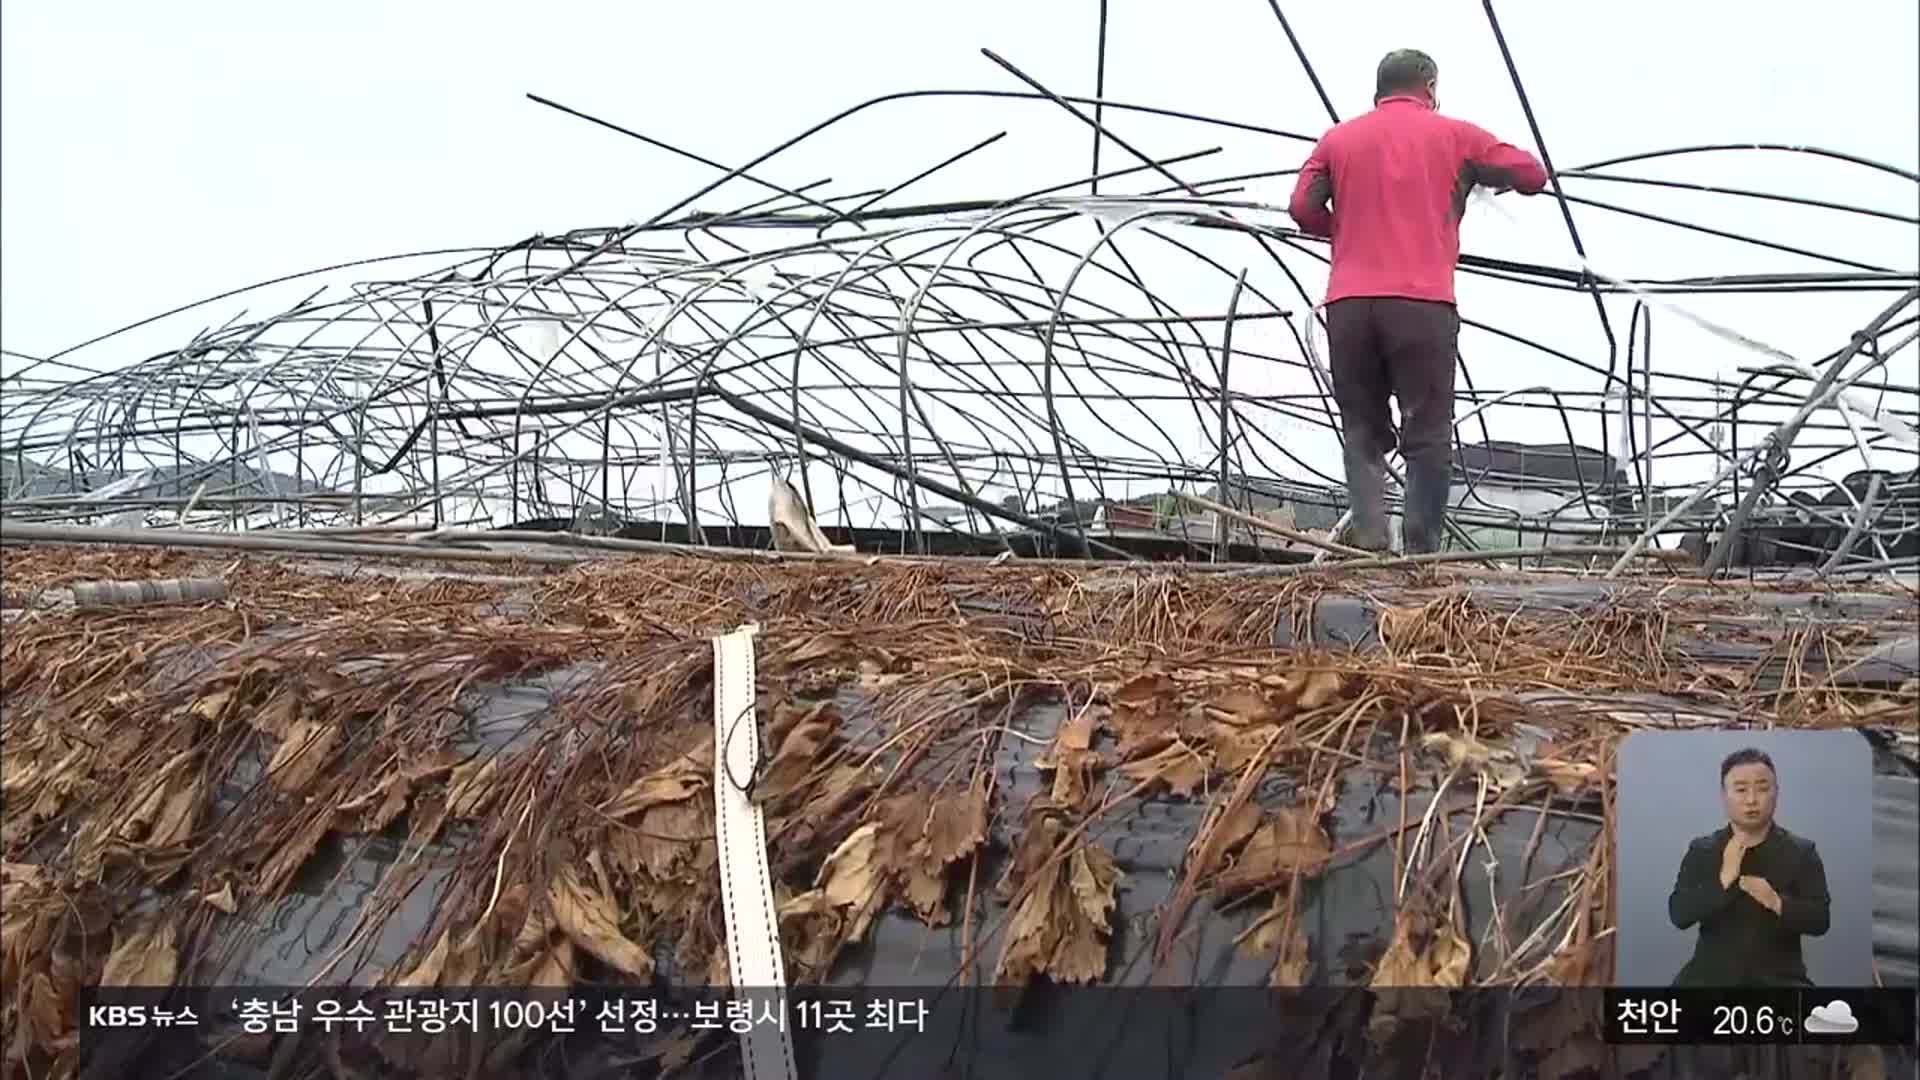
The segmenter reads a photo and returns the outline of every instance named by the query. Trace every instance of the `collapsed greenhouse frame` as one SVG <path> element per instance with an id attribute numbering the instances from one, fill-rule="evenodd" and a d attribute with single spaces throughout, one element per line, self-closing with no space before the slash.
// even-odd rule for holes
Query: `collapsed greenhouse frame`
<path id="1" fill-rule="evenodd" d="M 727 545 L 768 543 L 735 489 L 790 478 L 832 541 L 872 551 L 1120 555 L 1127 550 L 1189 560 L 1298 558 L 1303 550 L 1217 512 L 1188 513 L 1184 492 L 1263 518 L 1282 504 L 1331 535 L 1345 500 L 1338 475 L 1291 452 L 1291 431 L 1339 440 L 1315 303 L 1295 267 L 1325 250 L 1236 195 L 1254 176 L 1193 177 L 1210 150 L 1155 159 L 1115 131 L 1116 117 L 1172 118 L 1196 131 L 1311 141 L 1277 128 L 1057 93 L 985 49 L 1025 90 L 899 92 L 855 105 L 734 169 L 532 94 L 534 101 L 720 170 L 718 179 L 637 224 L 530 238 L 404 279 L 351 284 L 349 299 L 308 300 L 276 316 L 207 329 L 182 348 L 102 372 L 82 365 L 116 335 L 31 361 L 0 383 L 0 466 L 10 522 L 310 530 L 520 526 Z M 1461 356 L 1452 546 L 1463 549 L 1618 538 L 1635 551 L 1684 537 L 1704 564 L 1803 563 L 1817 570 L 1909 568 L 1920 541 L 1920 473 L 1871 466 L 1909 453 L 1920 390 L 1893 375 L 1920 333 L 1913 307 L 1920 276 L 1568 194 L 1572 182 L 1690 189 L 1920 227 L 1908 212 L 1614 173 L 1623 164 L 1757 151 L 1809 155 L 1919 183 L 1920 174 L 1830 150 L 1749 145 L 1681 147 L 1556 170 L 1553 190 L 1577 254 L 1585 251 L 1570 205 L 1594 207 L 1833 265 L 1837 270 L 1637 281 L 1466 255 L 1462 274 L 1591 297 L 1608 347 L 1604 366 L 1470 317 L 1462 323 L 1566 369 L 1532 386 L 1477 389 L 1468 351 Z M 1015 195 L 933 205 L 887 205 L 905 189 L 992 148 L 1002 131 L 894 184 L 841 196 L 767 180 L 772 159 L 875 109 L 940 99 L 998 99 L 1066 113 L 1095 134 L 1093 174 Z M 1710 323 L 1707 328 L 1756 352 L 1756 362 L 1708 377 L 1654 363 L 1654 316 L 1700 322 L 1680 301 L 1727 292 L 1799 297 L 1839 291 L 1897 296 L 1868 327 L 1834 327 L 1835 350 L 1808 363 Z M 1541 411 L 1558 445 L 1503 440 L 1493 409 Z M 1218 280 L 1217 301 L 1197 311 L 1155 284 L 1203 272 Z M 689 211 L 700 198 L 741 183 L 773 193 L 729 212 Z M 1237 236 L 1280 285 L 1201 248 L 1219 236 Z M 1305 381 L 1296 394 L 1235 388 L 1234 368 L 1259 368 L 1263 386 Z M 1487 12 L 1542 154 L 1545 144 L 1490 6 Z M 1705 458 L 1711 480 L 1664 480 Z M 1634 300 L 1623 334 L 1607 299 Z M 1246 344 L 1265 330 L 1289 355 Z M 1575 375 L 1600 380 L 1596 391 L 1564 389 Z M 1835 480 L 1833 462 L 1858 459 L 1860 468 Z M 1102 172 L 1102 147 L 1130 158 Z"/>

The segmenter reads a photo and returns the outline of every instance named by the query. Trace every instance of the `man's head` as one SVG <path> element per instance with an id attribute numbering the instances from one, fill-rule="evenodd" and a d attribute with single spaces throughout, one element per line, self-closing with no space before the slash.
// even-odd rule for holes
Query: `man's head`
<path id="1" fill-rule="evenodd" d="M 1388 53 L 1379 63 L 1376 73 L 1376 102 L 1391 96 L 1412 96 L 1425 99 L 1429 105 L 1437 109 L 1437 65 L 1433 59 L 1423 52 L 1413 49 L 1399 49 Z"/>
<path id="2" fill-rule="evenodd" d="M 1747 831 L 1758 831 L 1771 823 L 1777 804 L 1777 777 L 1772 760 L 1765 752 L 1755 748 L 1745 748 L 1734 752 L 1723 759 L 1720 768 L 1723 798 L 1728 819 L 1735 828 Z"/>

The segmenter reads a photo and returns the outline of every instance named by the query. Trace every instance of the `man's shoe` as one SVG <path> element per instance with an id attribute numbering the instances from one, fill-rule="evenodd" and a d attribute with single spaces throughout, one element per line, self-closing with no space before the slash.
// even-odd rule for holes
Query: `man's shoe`
<path id="1" fill-rule="evenodd" d="M 1370 551 L 1385 552 L 1390 546 L 1384 498 L 1385 492 L 1385 470 L 1384 461 L 1359 449 L 1353 440 L 1348 441 L 1344 456 L 1350 513 L 1348 546 Z"/>
<path id="2" fill-rule="evenodd" d="M 1451 471 L 1450 455 L 1443 452 L 1408 460 L 1406 466 L 1405 511 L 1403 521 L 1404 546 L 1408 555 L 1440 551 L 1444 527 L 1444 518 L 1450 499 Z"/>

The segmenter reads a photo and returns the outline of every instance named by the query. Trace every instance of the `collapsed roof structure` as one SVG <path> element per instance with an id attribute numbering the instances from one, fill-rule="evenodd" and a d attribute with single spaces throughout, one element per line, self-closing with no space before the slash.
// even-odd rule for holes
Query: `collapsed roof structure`
<path id="1" fill-rule="evenodd" d="M 1498 1039 L 1444 1038 L 1420 999 L 1353 1011 L 1348 988 L 1600 985 L 1610 978 L 1614 745 L 1627 731 L 1712 724 L 1861 729 L 1876 743 L 1882 843 L 1875 948 L 1882 978 L 1915 981 L 1913 828 L 1920 691 L 1911 654 L 1920 498 L 1903 444 L 1920 412 L 1911 372 L 1920 274 L 1789 248 L 1844 269 L 1634 281 L 1469 255 L 1463 275 L 1593 300 L 1610 347 L 1601 363 L 1468 319 L 1542 364 L 1527 386 L 1481 386 L 1465 350 L 1451 558 L 1491 566 L 1390 568 L 1327 560 L 1341 495 L 1309 444 L 1339 439 L 1305 273 L 1325 252 L 1238 190 L 1254 176 L 1201 174 L 1208 152 L 1150 155 L 1115 129 L 1136 116 L 1281 144 L 1304 137 L 1272 127 L 1057 93 L 994 56 L 1027 89 L 896 94 L 852 107 L 637 224 L 533 237 L 219 327 L 131 364 L 97 361 L 122 335 L 32 361 L 0 382 L 4 562 L 5 929 L 0 934 L 8 1076 L 74 1075 L 82 990 L 97 985 L 703 986 L 729 978 L 718 932 L 709 635 L 756 621 L 767 767 L 753 782 L 768 819 L 781 943 L 796 984 L 1205 983 L 1324 987 L 1323 1014 L 1251 1064 L 1316 1076 L 1359 1058 L 1391 1074 L 1433 1058 L 1452 1076 L 1632 1071 L 1658 1055 L 1600 1045 L 1591 1004 L 1569 996 Z M 778 154 L 881 106 L 971 95 L 1064 114 L 1096 133 L 1093 170 L 1045 189 L 910 206 L 901 192 L 997 141 L 866 191 L 778 183 Z M 1654 315 L 1694 295 L 1806 296 L 1872 293 L 1885 309 L 1810 362 L 1770 355 L 1727 378 L 1652 361 Z M 211 1031 L 202 1047 L 271 1072 L 509 1075 L 562 1067 L 546 1043 L 431 1061 L 361 1045 L 336 1059 Z M 1619 173 L 1622 164 L 1736 153 L 1807 154 L 1920 183 L 1911 170 L 1808 147 L 1686 147 L 1558 170 L 1557 202 L 1623 210 L 1563 189 L 1584 184 L 1705 187 Z M 564 1067 L 685 1072 L 724 1055 L 726 1040 L 678 1029 Z M 763 555 L 780 523 L 754 513 L 777 479 L 798 490 L 835 552 Z M 1685 537 L 1702 564 L 1810 563 L 1803 580 L 1728 586 L 1640 556 Z M 1500 569 L 1571 538 L 1605 580 Z M 1714 190 L 1914 227 L 1911 212 Z M 742 185 L 763 193 L 718 213 L 688 208 Z M 1182 567 L 1098 565 L 1144 554 Z"/>
<path id="2" fill-rule="evenodd" d="M 1244 194 L 1247 184 L 1294 170 L 1208 175 L 1209 151 L 1157 156 L 1123 137 L 1120 124 L 1156 122 L 1197 141 L 1249 139 L 1264 160 L 1300 156 L 1311 136 L 1256 124 L 1060 94 L 989 52 L 1026 89 L 893 93 L 849 109 L 733 168 L 543 99 L 534 100 L 716 168 L 714 182 L 635 224 L 531 237 L 396 278 L 352 281 L 372 266 L 423 263 L 396 256 L 266 284 L 311 289 L 295 307 L 265 318 L 231 320 L 144 359 L 111 355 L 123 333 L 12 367 L 0 412 L 0 475 L 12 520 L 189 524 L 190 528 L 603 524 L 620 535 L 724 544 L 764 542 L 762 507 L 771 477 L 791 480 L 833 540 L 872 550 L 1086 552 L 1091 505 L 1135 504 L 1211 487 L 1228 506 L 1247 507 L 1253 485 L 1286 482 L 1300 505 L 1339 509 L 1338 437 L 1311 290 L 1326 249 Z M 1614 536 L 1672 547 L 1685 534 L 1718 538 L 1714 562 L 1909 563 L 1919 551 L 1915 273 L 1669 218 L 1581 194 L 1603 188 L 1688 189 L 1908 229 L 1920 225 L 1909 200 L 1884 208 L 1632 174 L 1621 169 L 1769 152 L 1920 184 L 1912 170 L 1812 147 L 1684 146 L 1557 170 L 1554 189 L 1577 253 L 1585 250 L 1570 207 L 1602 210 L 1822 268 L 1630 281 L 1470 254 L 1460 262 L 1464 290 L 1499 282 L 1517 311 L 1535 294 L 1592 298 L 1605 351 L 1587 357 L 1529 338 L 1469 304 L 1462 347 L 1453 543 Z M 915 206 L 902 198 L 958 164 L 991 154 L 997 135 L 883 187 L 838 194 L 778 179 L 781 155 L 913 104 L 956 99 L 1022 104 L 1035 122 L 1063 115 L 1094 133 L 1094 171 L 1033 190 Z M 1691 298 L 1763 295 L 1786 305 L 1857 293 L 1890 301 L 1870 325 L 1831 327 L 1831 352 L 1805 360 L 1707 323 L 1741 363 L 1656 362 L 1654 324 L 1700 330 Z M 1522 497 L 1484 471 L 1500 446 L 1532 443 L 1536 459 L 1606 456 L 1606 468 L 1563 470 Z M 1219 538 L 1194 531 L 1216 516 L 1161 506 L 1151 523 L 1174 558 L 1214 558 Z M 689 208 L 743 187 L 754 200 L 723 212 Z"/>

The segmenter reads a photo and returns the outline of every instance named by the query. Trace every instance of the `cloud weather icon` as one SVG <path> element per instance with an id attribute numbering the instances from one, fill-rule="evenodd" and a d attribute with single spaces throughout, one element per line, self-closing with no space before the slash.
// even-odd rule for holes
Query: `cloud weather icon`
<path id="1" fill-rule="evenodd" d="M 1846 1001 L 1834 1000 L 1823 1006 L 1814 1007 L 1805 1021 L 1804 1030 L 1809 1034 L 1848 1034 L 1856 1032 L 1860 1024 Z"/>

